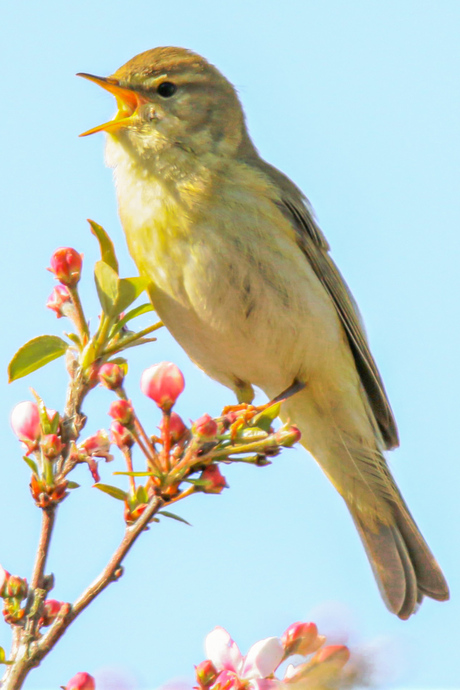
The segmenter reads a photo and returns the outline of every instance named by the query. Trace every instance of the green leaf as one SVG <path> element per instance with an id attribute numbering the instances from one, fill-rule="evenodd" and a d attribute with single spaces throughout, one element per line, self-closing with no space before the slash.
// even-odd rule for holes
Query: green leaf
<path id="1" fill-rule="evenodd" d="M 119 294 L 119 285 L 120 281 L 116 272 L 110 265 L 103 261 L 98 261 L 95 265 L 95 279 L 98 295 L 103 311 L 109 316 L 113 317 L 119 313 L 115 307 Z"/>
<path id="2" fill-rule="evenodd" d="M 168 511 L 159 511 L 159 513 L 158 514 L 180 522 L 185 524 L 189 526 L 193 526 L 190 523 L 183 518 L 175 514 Z"/>
<path id="3" fill-rule="evenodd" d="M 37 477 L 39 476 L 38 469 L 37 465 L 33 459 L 28 457 L 29 456 L 23 456 L 23 459 L 27 464 L 32 471 Z"/>
<path id="4" fill-rule="evenodd" d="M 129 278 L 120 279 L 118 287 L 118 298 L 116 304 L 117 313 L 121 313 L 134 302 L 137 298 L 146 288 L 150 281 L 148 279 L 141 277 L 135 277 Z"/>
<path id="5" fill-rule="evenodd" d="M 272 423 L 279 415 L 280 411 L 281 403 L 275 403 L 254 417 L 251 421 L 250 425 L 255 426 L 260 428 L 268 433 L 270 429 Z"/>
<path id="6" fill-rule="evenodd" d="M 126 501 L 128 497 L 128 493 L 116 487 L 109 485 L 97 483 L 92 486 L 98 489 L 107 494 L 117 499 L 122 501 Z"/>
<path id="7" fill-rule="evenodd" d="M 36 400 L 39 414 L 41 427 L 43 434 L 49 434 L 56 433 L 57 428 L 59 424 L 59 415 L 56 413 L 51 421 L 48 416 L 47 409 L 43 400 L 33 388 L 30 389 Z"/>
<path id="8" fill-rule="evenodd" d="M 158 475 L 155 472 L 151 471 L 138 472 L 134 471 L 116 471 L 118 472 L 113 472 L 113 475 L 117 475 L 135 477 L 140 477 L 138 478 L 156 476 Z"/>
<path id="9" fill-rule="evenodd" d="M 6 660 L 6 655 L 5 651 L 1 646 L 0 649 L 0 664 L 8 665 L 12 665 L 14 663 L 11 661 Z"/>
<path id="10" fill-rule="evenodd" d="M 80 485 L 77 483 L 73 481 L 69 481 L 66 488 L 71 490 L 73 489 L 80 488 Z"/>
<path id="11" fill-rule="evenodd" d="M 129 321 L 138 316 L 155 310 L 150 303 L 146 303 L 132 309 L 128 312 L 125 315 L 115 326 L 114 330 L 115 332 L 122 329 Z"/>
<path id="12" fill-rule="evenodd" d="M 43 335 L 35 338 L 29 341 L 18 350 L 12 359 L 8 367 L 9 382 L 19 379 L 40 368 L 65 354 L 68 347 L 68 343 L 58 336 L 50 335 Z"/>
<path id="13" fill-rule="evenodd" d="M 71 332 L 72 333 L 65 333 L 66 337 L 68 337 L 81 351 L 82 345 L 82 344 L 79 338 L 75 333 Z"/>
<path id="14" fill-rule="evenodd" d="M 119 268 L 113 244 L 110 238 L 104 229 L 99 225 L 90 219 L 88 219 L 91 229 L 92 234 L 98 239 L 100 246 L 102 260 L 107 264 L 118 274 Z"/>
<path id="15" fill-rule="evenodd" d="M 138 503 L 139 504 L 143 504 L 148 503 L 148 495 L 146 490 L 144 486 L 140 485 L 137 489 L 136 494 L 136 499 Z"/>

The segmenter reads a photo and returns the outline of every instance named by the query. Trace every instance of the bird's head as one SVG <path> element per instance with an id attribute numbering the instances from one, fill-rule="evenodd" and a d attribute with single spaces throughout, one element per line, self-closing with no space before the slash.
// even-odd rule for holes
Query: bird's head
<path id="1" fill-rule="evenodd" d="M 249 144 L 249 138 L 246 130 L 243 111 L 234 88 L 222 74 L 202 57 L 186 49 L 169 47 L 160 47 L 138 54 L 109 77 L 99 77 L 84 73 L 78 75 L 95 82 L 115 96 L 119 108 L 114 119 L 84 132 L 82 136 L 104 131 L 137 154 L 145 158 L 175 147 L 199 156 L 210 153 L 220 156 L 235 156 L 239 148 Z"/>

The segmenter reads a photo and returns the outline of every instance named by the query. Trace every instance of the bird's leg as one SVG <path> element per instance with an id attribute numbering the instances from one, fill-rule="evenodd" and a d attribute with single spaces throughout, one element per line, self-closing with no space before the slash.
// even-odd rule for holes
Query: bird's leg
<path id="1" fill-rule="evenodd" d="M 293 383 L 285 390 L 274 398 L 268 404 L 268 406 L 283 401 L 304 389 L 306 387 L 306 383 L 295 379 Z"/>
<path id="2" fill-rule="evenodd" d="M 239 404 L 246 404 L 250 405 L 254 398 L 255 394 L 252 385 L 239 379 L 235 379 L 235 391 L 237 398 Z"/>

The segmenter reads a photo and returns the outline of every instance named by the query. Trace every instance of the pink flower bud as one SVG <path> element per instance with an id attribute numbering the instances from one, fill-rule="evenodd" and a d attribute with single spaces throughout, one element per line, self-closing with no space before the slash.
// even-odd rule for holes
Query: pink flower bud
<path id="1" fill-rule="evenodd" d="M 169 419 L 169 430 L 172 442 L 177 443 L 184 435 L 187 429 L 181 417 L 175 412 L 171 412 Z M 159 428 L 163 434 L 164 428 L 164 418 L 160 421 Z"/>
<path id="2" fill-rule="evenodd" d="M 110 429 L 111 433 L 111 439 L 113 443 L 115 443 L 120 450 L 124 450 L 133 446 L 135 441 L 130 431 L 119 422 L 115 420 L 111 423 Z"/>
<path id="3" fill-rule="evenodd" d="M 108 462 L 112 460 L 113 456 L 109 453 L 111 444 L 107 432 L 104 430 L 98 430 L 95 434 L 86 439 L 78 448 L 84 451 L 89 456 L 104 458 Z"/>
<path id="4" fill-rule="evenodd" d="M 53 291 L 46 302 L 46 307 L 52 310 L 56 313 L 57 318 L 59 318 L 70 315 L 73 309 L 71 298 L 68 288 L 64 285 L 61 284 L 54 287 Z"/>
<path id="5" fill-rule="evenodd" d="M 141 379 L 141 391 L 148 397 L 155 401 L 159 408 L 166 412 L 169 412 L 184 389 L 185 383 L 183 374 L 175 364 L 168 362 L 162 362 L 146 369 L 143 373 Z"/>
<path id="6" fill-rule="evenodd" d="M 226 480 L 220 472 L 218 465 L 212 464 L 206 467 L 201 474 L 200 479 L 200 490 L 206 493 L 220 494 L 227 485 Z"/>
<path id="7" fill-rule="evenodd" d="M 78 672 L 67 684 L 64 690 L 96 690 L 95 679 L 90 674 L 83 672 Z"/>
<path id="8" fill-rule="evenodd" d="M 321 649 L 315 654 L 310 663 L 314 663 L 318 664 L 323 663 L 330 663 L 335 665 L 339 668 L 342 668 L 348 661 L 350 657 L 350 650 L 344 645 L 329 645 Z"/>
<path id="9" fill-rule="evenodd" d="M 216 422 L 209 414 L 205 413 L 199 418 L 195 422 L 192 427 L 193 433 L 201 439 L 199 440 L 213 440 L 216 436 L 218 431 L 218 427 Z"/>
<path id="10" fill-rule="evenodd" d="M 199 684 L 202 688 L 206 688 L 213 684 L 216 679 L 218 674 L 216 669 L 214 665 L 209 659 L 203 661 L 195 667 L 195 671 L 197 680 Z"/>
<path id="11" fill-rule="evenodd" d="M 74 287 L 79 282 L 81 273 L 82 263 L 82 256 L 74 249 L 66 247 L 61 247 L 56 250 L 51 258 L 49 269 L 62 284 L 70 287 Z"/>
<path id="12" fill-rule="evenodd" d="M 278 444 L 284 447 L 291 447 L 300 440 L 301 436 L 301 431 L 294 425 L 287 429 L 283 428 L 276 432 L 275 437 Z"/>
<path id="13" fill-rule="evenodd" d="M 125 373 L 122 367 L 116 363 L 112 362 L 107 362 L 100 367 L 98 371 L 98 376 L 100 383 L 111 390 L 117 390 L 123 383 Z"/>
<path id="14" fill-rule="evenodd" d="M 40 446 L 44 455 L 49 459 L 54 459 L 59 456 L 63 449 L 63 445 L 60 438 L 55 434 L 48 434 L 43 436 L 41 441 Z"/>
<path id="15" fill-rule="evenodd" d="M 132 422 L 133 418 L 134 412 L 131 402 L 127 400 L 120 399 L 113 402 L 110 407 L 108 414 L 115 420 L 119 422 L 124 425 L 128 425 Z"/>
<path id="16" fill-rule="evenodd" d="M 10 419 L 13 430 L 20 440 L 24 442 L 30 441 L 34 442 L 40 437 L 40 419 L 37 404 L 29 401 L 25 401 L 16 405 L 13 410 Z"/>
<path id="17" fill-rule="evenodd" d="M 285 657 L 295 654 L 305 656 L 316 650 L 315 649 L 315 644 L 317 637 L 317 626 L 313 623 L 307 623 L 297 622 L 288 627 L 281 638 L 281 641 L 285 650 Z"/>
<path id="18" fill-rule="evenodd" d="M 3 598 L 7 596 L 7 587 L 8 581 L 10 577 L 10 573 L 7 571 L 1 566 L 0 567 L 0 597 Z"/>
<path id="19" fill-rule="evenodd" d="M 45 601 L 43 606 L 42 615 L 40 622 L 40 626 L 48 626 L 52 624 L 57 617 L 64 603 L 56 600 L 51 599 Z"/>

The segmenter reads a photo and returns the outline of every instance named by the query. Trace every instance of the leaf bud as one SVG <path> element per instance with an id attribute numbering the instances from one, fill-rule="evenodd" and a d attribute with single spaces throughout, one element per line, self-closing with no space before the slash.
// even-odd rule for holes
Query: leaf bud
<path id="1" fill-rule="evenodd" d="M 20 600 L 24 599 L 27 595 L 28 591 L 28 587 L 27 580 L 15 575 L 10 575 L 6 583 L 6 596 L 12 598 Z"/>
<path id="2" fill-rule="evenodd" d="M 282 428 L 277 431 L 275 435 L 276 442 L 281 446 L 286 447 L 290 447 L 299 441 L 301 437 L 301 433 L 297 426 L 292 425 L 288 428 Z"/>

